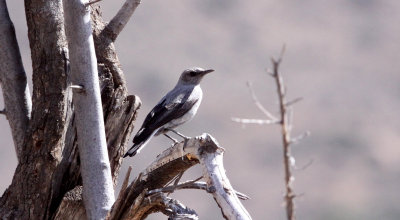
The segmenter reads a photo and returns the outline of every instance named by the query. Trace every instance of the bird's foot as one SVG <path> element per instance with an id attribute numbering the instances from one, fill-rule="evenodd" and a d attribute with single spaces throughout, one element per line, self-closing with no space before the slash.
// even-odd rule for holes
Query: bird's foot
<path id="1" fill-rule="evenodd" d="M 189 137 L 188 137 L 178 132 L 173 129 L 167 129 L 170 131 L 181 137 L 185 140 L 185 142 L 189 140 L 191 138 Z"/>
<path id="2" fill-rule="evenodd" d="M 168 135 L 169 134 L 164 133 L 164 137 L 165 136 L 170 139 L 174 142 L 172 145 L 173 146 L 177 144 L 178 143 L 179 143 L 177 140 Z"/>

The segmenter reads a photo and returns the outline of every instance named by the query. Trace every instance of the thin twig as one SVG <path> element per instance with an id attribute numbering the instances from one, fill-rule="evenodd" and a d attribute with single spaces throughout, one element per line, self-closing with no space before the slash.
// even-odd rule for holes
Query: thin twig
<path id="1" fill-rule="evenodd" d="M 255 104 L 259 109 L 260 111 L 264 113 L 264 115 L 268 117 L 271 121 L 277 121 L 278 119 L 271 113 L 265 108 L 264 107 L 260 102 L 257 97 L 252 87 L 252 84 L 249 80 L 247 83 L 247 86 L 251 94 L 253 100 Z"/>
<path id="2" fill-rule="evenodd" d="M 307 162 L 309 163 L 307 163 L 301 167 L 295 167 L 295 170 L 305 170 L 306 169 L 313 164 L 314 160 L 312 159 L 311 159 Z"/>
<path id="3" fill-rule="evenodd" d="M 301 141 L 303 139 L 309 136 L 310 136 L 311 132 L 310 134 L 310 131 L 307 131 L 302 134 L 296 137 L 291 139 L 291 143 L 297 143 Z"/>
<path id="4" fill-rule="evenodd" d="M 170 193 L 174 191 L 176 189 L 181 189 L 186 186 L 190 184 L 194 183 L 203 178 L 203 176 L 200 177 L 194 180 L 187 181 L 183 183 L 178 184 L 178 183 L 174 185 L 164 187 L 159 189 L 155 189 L 148 192 L 148 195 L 159 192 L 166 192 Z"/>
<path id="5" fill-rule="evenodd" d="M 292 175 L 292 168 L 291 163 L 294 163 L 294 159 L 291 155 L 290 149 L 291 137 L 290 138 L 291 122 L 291 116 L 289 114 L 286 103 L 286 94 L 284 83 L 282 78 L 279 72 L 279 66 L 282 60 L 282 58 L 284 51 L 284 47 L 278 60 L 272 58 L 273 70 L 272 75 L 275 79 L 277 87 L 277 91 L 278 95 L 279 103 L 282 132 L 283 152 L 284 159 L 285 181 L 285 189 L 286 187 L 285 200 L 286 212 L 288 220 L 295 220 L 295 206 L 294 202 L 295 194 L 292 188 L 292 182 L 294 179 Z"/>
<path id="6" fill-rule="evenodd" d="M 288 107 L 298 102 L 303 100 L 303 97 L 299 97 L 291 101 L 288 101 L 285 105 Z"/>
<path id="7" fill-rule="evenodd" d="M 197 182 L 197 180 L 195 181 L 189 181 L 178 184 L 174 189 L 174 186 L 169 186 L 162 188 L 151 190 L 147 192 L 147 195 L 151 195 L 156 193 L 163 192 L 163 193 L 172 192 L 173 190 L 186 189 L 197 189 L 204 190 L 208 192 L 210 192 L 210 190 L 205 182 Z M 243 193 L 239 192 L 235 190 L 235 193 L 239 199 L 243 200 L 247 200 L 251 198 L 250 197 Z"/>
<path id="8" fill-rule="evenodd" d="M 86 6 L 84 7 L 87 7 L 98 2 L 103 1 L 101 0 L 92 0 L 94 1 L 90 1 L 84 5 Z"/>
<path id="9" fill-rule="evenodd" d="M 120 194 L 125 191 L 128 185 L 131 171 L 132 171 L 132 166 L 129 166 L 128 170 L 125 177 L 124 181 L 121 188 Z"/>
<path id="10" fill-rule="evenodd" d="M 261 125 L 268 124 L 278 124 L 281 122 L 278 120 L 272 120 L 256 119 L 250 119 L 240 118 L 232 117 L 231 119 L 232 121 L 244 124 L 257 124 Z"/>
<path id="11" fill-rule="evenodd" d="M 116 212 L 119 212 L 122 205 L 124 201 L 123 199 L 123 195 L 124 195 L 126 190 L 128 186 L 130 175 L 132 168 L 130 165 L 126 174 L 125 178 L 120 191 L 118 197 L 113 206 L 116 206 L 111 210 L 110 217 L 116 215 Z M 110 219 L 112 219 L 111 217 Z"/>
<path id="12" fill-rule="evenodd" d="M 6 110 L 4 109 L 2 110 L 0 110 L 0 114 L 2 114 L 6 115 Z"/>
<path id="13" fill-rule="evenodd" d="M 173 187 L 176 187 L 178 184 L 184 173 L 185 172 L 180 172 L 176 177 L 174 182 Z M 174 189 L 173 191 L 168 193 L 167 196 L 169 196 L 169 194 L 174 192 Z M 202 178 L 201 176 L 200 178 Z"/>

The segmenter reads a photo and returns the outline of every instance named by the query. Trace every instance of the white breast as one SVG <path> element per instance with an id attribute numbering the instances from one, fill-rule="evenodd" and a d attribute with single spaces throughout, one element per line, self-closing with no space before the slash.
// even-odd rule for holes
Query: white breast
<path id="1" fill-rule="evenodd" d="M 198 100 L 188 112 L 180 118 L 172 120 L 170 122 L 163 126 L 163 128 L 174 128 L 182 124 L 191 120 L 195 116 L 200 105 L 202 100 L 202 96 L 203 94 L 201 89 L 199 85 L 196 85 L 188 99 L 188 101 L 196 99 L 198 99 Z"/>

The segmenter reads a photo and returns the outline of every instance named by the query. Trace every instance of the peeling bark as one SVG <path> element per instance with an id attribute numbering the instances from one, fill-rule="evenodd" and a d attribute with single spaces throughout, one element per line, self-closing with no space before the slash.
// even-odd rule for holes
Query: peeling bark
<path id="1" fill-rule="evenodd" d="M 64 146 L 63 137 L 66 130 L 65 124 L 66 118 L 68 97 L 66 89 L 67 82 L 66 63 L 64 53 L 66 44 L 63 31 L 62 2 L 53 0 L 49 1 L 31 0 L 33 1 L 25 1 L 25 5 L 28 28 L 28 33 L 31 49 L 33 72 L 33 101 L 31 121 L 26 135 L 24 148 L 11 185 L 5 192 L 0 201 L 0 216 L 7 216 L 11 219 L 48 219 L 51 215 L 50 205 L 54 198 L 58 197 L 60 192 L 56 182 L 52 182 L 52 177 L 61 159 L 61 153 Z"/>
<path id="2" fill-rule="evenodd" d="M 25 5 L 28 27 L 28 35 L 30 43 L 33 69 L 33 106 L 32 117 L 24 144 L 25 150 L 18 165 L 11 184 L 0 199 L 0 217 L 12 219 L 53 219 L 63 199 L 65 193 L 81 184 L 79 154 L 77 148 L 74 111 L 71 101 L 71 97 L 69 73 L 69 57 L 65 39 L 62 4 L 61 0 L 26 0 Z M 114 184 L 115 184 L 122 160 L 121 156 L 126 149 L 126 143 L 129 138 L 140 102 L 138 97 L 128 95 L 125 84 L 122 79 L 122 71 L 113 47 L 108 47 L 107 53 L 98 54 L 98 65 L 108 150 Z M 79 205 L 74 207 L 70 205 L 64 211 L 66 215 L 58 214 L 62 219 L 67 216 L 71 216 Z M 94 38 L 96 48 L 106 42 Z M 112 71 L 121 73 L 116 79 Z M 96 18 L 100 18 L 99 10 Z M 92 23 L 102 23 L 96 20 Z M 108 60 L 107 64 L 101 61 Z M 116 56 L 108 56 L 112 53 Z"/>
<path id="3" fill-rule="evenodd" d="M 69 53 L 64 31 L 64 13 L 61 0 L 25 0 L 25 7 L 28 26 L 28 35 L 30 43 L 33 69 L 33 104 L 31 118 L 25 136 L 19 162 L 11 184 L 0 199 L 0 217 L 6 219 L 86 219 L 86 212 L 82 199 L 82 185 L 80 156 L 77 147 L 78 143 L 77 122 L 79 113 L 75 114 L 75 108 L 72 104 L 71 80 L 69 70 Z M 141 219 L 155 211 L 160 211 L 174 219 L 181 219 L 183 213 L 188 219 L 197 219 L 196 215 L 177 201 L 169 198 L 160 192 L 149 194 L 149 191 L 163 188 L 179 174 L 199 163 L 203 166 L 206 182 L 198 186 L 212 194 L 223 212 L 224 217 L 231 219 L 252 219 L 240 203 L 226 176 L 222 163 L 222 150 L 211 136 L 206 134 L 181 143 L 165 151 L 128 186 L 128 177 L 124 183 L 123 188 L 109 215 L 109 219 Z M 98 77 L 102 103 L 104 126 L 112 180 L 115 187 L 124 152 L 140 105 L 140 99 L 133 95 L 128 95 L 123 74 L 113 43 L 116 36 L 107 34 L 106 26 L 102 19 L 99 6 L 91 5 L 91 23 L 93 30 L 93 37 L 97 60 Z M 115 33 L 120 32 L 137 5 L 133 5 L 122 17 L 123 24 L 117 24 Z"/>
<path id="4" fill-rule="evenodd" d="M 221 209 L 223 216 L 227 219 L 243 219 L 248 220 L 252 218 L 239 200 L 226 175 L 222 159 L 224 150 L 220 147 L 213 137 L 208 134 L 204 134 L 182 142 L 166 150 L 162 153 L 143 171 L 139 175 L 126 189 L 121 190 L 117 200 L 112 209 L 110 219 L 133 219 L 142 203 L 150 196 L 148 192 L 155 189 L 162 188 L 177 175 L 195 165 L 200 163 L 203 168 L 203 177 L 206 179 L 208 192 L 210 192 Z M 144 210 L 142 216 L 146 217 L 145 213 L 152 213 L 148 210 Z"/>
<path id="5" fill-rule="evenodd" d="M 160 212 L 164 214 L 170 218 L 167 219 L 174 220 L 197 220 L 199 219 L 197 214 L 194 210 L 187 207 L 177 200 L 170 198 L 166 196 L 162 193 L 157 193 L 150 196 L 147 196 L 146 199 L 141 199 L 141 197 L 137 197 L 140 202 L 135 208 L 135 212 L 123 219 L 141 220 L 146 218 L 149 215 L 153 213 Z"/>

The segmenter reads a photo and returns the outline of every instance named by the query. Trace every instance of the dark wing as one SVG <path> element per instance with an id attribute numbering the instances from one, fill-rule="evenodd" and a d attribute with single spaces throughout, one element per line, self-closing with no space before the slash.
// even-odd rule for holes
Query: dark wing
<path id="1" fill-rule="evenodd" d="M 144 121 L 142 126 L 139 131 L 135 136 L 133 142 L 136 144 L 146 141 L 153 133 L 156 130 L 167 123 L 173 120 L 181 117 L 189 111 L 198 100 L 198 99 L 189 100 L 190 92 L 185 94 L 183 98 L 179 100 L 171 101 L 171 103 L 167 103 L 167 100 L 164 96 L 163 100 L 158 103 L 146 117 Z"/>

